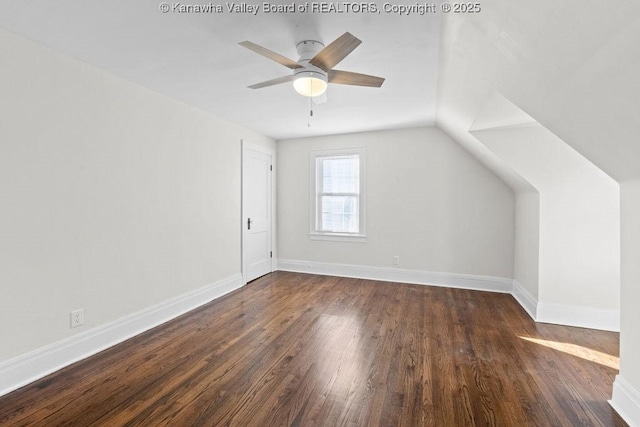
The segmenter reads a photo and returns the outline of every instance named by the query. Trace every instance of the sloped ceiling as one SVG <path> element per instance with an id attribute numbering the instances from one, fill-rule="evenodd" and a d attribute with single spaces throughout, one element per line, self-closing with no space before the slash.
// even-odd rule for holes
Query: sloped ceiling
<path id="1" fill-rule="evenodd" d="M 434 123 L 439 41 L 439 14 L 401 16 L 383 11 L 383 2 L 378 2 L 380 13 L 353 12 L 299 13 L 230 13 L 225 2 L 211 2 L 224 8 L 223 13 L 177 13 L 169 1 L 170 11 L 162 14 L 159 0 L 55 0 L 7 0 L 0 3 L 0 27 L 72 56 L 136 83 L 277 139 L 426 125 Z M 308 39 L 318 40 L 327 44 L 348 30 L 364 42 L 336 68 L 385 77 L 386 81 L 380 89 L 330 85 L 326 103 L 316 106 L 313 119 L 309 122 L 309 100 L 297 94 L 289 84 L 255 90 L 247 89 L 248 85 L 286 75 L 291 71 L 238 45 L 241 41 L 250 40 L 297 61 L 296 43 Z M 271 1 L 270 4 L 291 4 L 291 1 Z M 263 2 L 245 2 L 261 6 Z"/>
<path id="2" fill-rule="evenodd" d="M 164 94 L 278 139 L 426 125 L 434 124 L 437 104 L 437 123 L 518 191 L 533 188 L 471 135 L 471 128 L 498 126 L 530 118 L 544 126 L 619 181 L 640 176 L 640 49 L 640 2 L 632 1 L 603 4 L 594 0 L 557 2 L 546 0 L 533 2 L 498 0 L 483 4 L 481 13 L 467 15 L 453 14 L 399 15 L 391 13 L 307 13 L 279 14 L 217 13 L 184 14 L 159 12 L 159 1 L 35 0 L 30 1 L 8 0 L 0 3 L 0 25 L 11 31 Z M 339 67 L 343 69 L 385 76 L 387 80 L 381 90 L 331 85 L 327 103 L 316 106 L 313 120 L 308 121 L 308 101 L 287 85 L 257 90 L 246 89 L 249 84 L 287 74 L 287 69 L 236 45 L 248 39 L 296 60 L 295 44 L 304 39 L 332 40 L 348 30 L 364 41 Z M 524 117 L 509 117 L 509 111 L 525 111 Z M 510 104 L 518 108 L 499 109 Z M 271 4 L 291 4 L 286 0 Z"/>
<path id="3" fill-rule="evenodd" d="M 496 1 L 484 5 L 482 13 L 472 16 L 447 16 L 443 22 L 438 94 L 438 114 L 437 123 L 472 150 L 482 153 L 481 145 L 469 132 L 481 111 L 499 94 L 559 137 L 618 181 L 640 177 L 640 1 L 604 3 L 591 0 L 583 1 L 572 0 L 563 2 L 543 1 Z M 496 170 L 517 189 L 519 182 L 509 177 L 508 165 L 493 164 Z M 501 119 L 493 114 L 491 120 L 499 125 Z M 512 119 L 505 116 L 503 120 L 507 122 Z"/>

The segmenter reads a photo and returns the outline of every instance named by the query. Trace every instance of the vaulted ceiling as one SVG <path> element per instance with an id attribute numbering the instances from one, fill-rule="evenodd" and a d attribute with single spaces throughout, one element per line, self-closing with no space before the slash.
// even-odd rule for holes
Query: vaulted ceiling
<path id="1" fill-rule="evenodd" d="M 621 181 L 640 177 L 640 48 L 640 1 L 621 1 L 604 4 L 593 0 L 571 0 L 560 2 L 543 0 L 534 2 L 520 1 L 493 1 L 485 6 L 481 14 L 464 19 L 448 16 L 443 23 L 439 75 L 437 124 L 488 163 L 516 188 L 520 185 L 510 178 L 509 165 L 500 165 L 473 136 L 470 131 L 488 111 L 492 109 L 492 126 L 514 126 L 514 121 L 536 122 L 545 127 L 616 180 Z"/>
<path id="2" fill-rule="evenodd" d="M 338 9 L 307 13 L 265 13 L 261 2 L 245 2 L 262 8 L 255 14 L 229 11 L 227 3 L 217 2 L 224 10 L 217 13 L 180 13 L 170 1 L 168 14 L 161 11 L 161 1 L 33 0 L 8 0 L 0 3 L 0 26 L 131 81 L 277 139 L 438 124 L 517 190 L 528 190 L 527 184 L 472 136 L 473 128 L 491 122 L 493 126 L 514 125 L 513 120 L 540 123 L 619 181 L 640 176 L 640 102 L 640 1 L 625 1 L 606 6 L 596 0 L 542 1 L 535 2 L 496 0 L 482 4 L 479 14 L 443 14 L 438 7 L 435 13 L 401 15 L 384 11 L 384 1 L 376 2 L 379 13 L 344 11 L 345 3 L 330 3 Z M 364 42 L 337 68 L 386 77 L 381 89 L 330 85 L 326 102 L 314 107 L 314 117 L 309 121 L 309 102 L 286 84 L 252 91 L 247 85 L 288 74 L 288 69 L 237 45 L 247 39 L 296 60 L 296 44 L 306 38 L 328 43 L 348 30 Z M 292 4 L 281 0 L 270 4 Z"/>

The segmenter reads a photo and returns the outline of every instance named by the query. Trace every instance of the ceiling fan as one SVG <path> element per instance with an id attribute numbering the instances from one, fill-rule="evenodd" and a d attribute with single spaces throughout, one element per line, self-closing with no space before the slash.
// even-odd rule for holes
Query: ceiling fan
<path id="1" fill-rule="evenodd" d="M 252 89 L 257 89 L 293 81 L 293 85 L 296 91 L 304 96 L 313 97 L 321 95 L 325 92 L 328 83 L 372 87 L 381 87 L 385 79 L 380 77 L 352 72 L 339 70 L 333 68 L 356 48 L 362 41 L 347 32 L 325 47 L 323 43 L 313 40 L 306 40 L 298 43 L 297 50 L 299 57 L 297 62 L 254 43 L 249 41 L 244 41 L 239 44 L 261 55 L 293 70 L 293 74 L 247 86 Z"/>

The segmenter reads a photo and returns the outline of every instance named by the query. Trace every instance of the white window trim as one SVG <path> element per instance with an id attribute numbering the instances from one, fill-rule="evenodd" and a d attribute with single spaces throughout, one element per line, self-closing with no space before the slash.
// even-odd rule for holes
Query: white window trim
<path id="1" fill-rule="evenodd" d="M 358 148 L 323 150 L 310 151 L 310 167 L 309 190 L 310 203 L 309 226 L 309 236 L 311 240 L 320 240 L 350 242 L 366 242 L 366 150 L 363 146 Z M 328 157 L 354 155 L 356 153 L 360 159 L 360 182 L 359 205 L 359 233 L 324 232 L 316 230 L 317 200 L 317 178 L 316 161 L 318 157 Z"/>

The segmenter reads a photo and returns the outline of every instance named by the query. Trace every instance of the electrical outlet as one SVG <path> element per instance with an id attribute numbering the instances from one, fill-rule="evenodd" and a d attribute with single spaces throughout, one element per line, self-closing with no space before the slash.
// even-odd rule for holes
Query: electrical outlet
<path id="1" fill-rule="evenodd" d="M 84 321 L 84 310 L 82 309 L 77 309 L 79 310 L 72 311 L 70 316 L 71 322 L 71 328 L 79 327 L 79 326 L 83 325 Z"/>
<path id="2" fill-rule="evenodd" d="M 394 256 L 393 255 L 392 260 L 393 265 L 399 265 L 400 263 L 400 257 L 398 256 Z"/>

